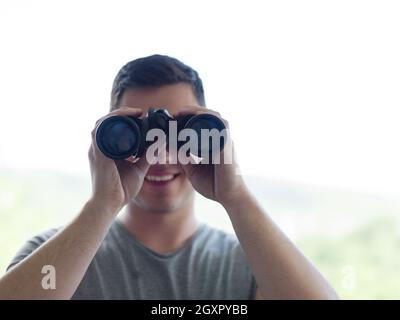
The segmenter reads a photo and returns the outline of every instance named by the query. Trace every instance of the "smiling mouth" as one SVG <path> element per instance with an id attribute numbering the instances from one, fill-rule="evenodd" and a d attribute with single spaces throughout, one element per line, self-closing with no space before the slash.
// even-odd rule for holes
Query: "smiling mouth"
<path id="1" fill-rule="evenodd" d="M 179 174 L 178 172 L 178 174 L 174 174 L 156 175 L 146 175 L 145 178 L 146 181 L 156 185 L 164 185 L 174 180 Z"/>

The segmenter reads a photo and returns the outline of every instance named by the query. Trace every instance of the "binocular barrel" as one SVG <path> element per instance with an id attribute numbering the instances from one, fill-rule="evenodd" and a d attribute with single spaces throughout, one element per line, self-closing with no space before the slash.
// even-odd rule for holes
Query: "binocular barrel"
<path id="1" fill-rule="evenodd" d="M 175 136 L 178 137 L 181 130 L 186 129 L 193 129 L 192 133 L 196 135 L 197 148 L 192 153 L 199 157 L 206 152 L 210 155 L 214 152 L 219 152 L 224 148 L 226 137 L 224 134 L 219 140 L 217 146 L 218 150 L 212 149 L 215 145 L 210 136 L 206 138 L 202 135 L 202 130 L 210 130 L 217 129 L 213 132 L 224 133 L 226 128 L 224 122 L 219 118 L 211 114 L 188 115 L 175 118 L 171 117 L 166 109 L 153 109 L 151 108 L 146 117 L 142 119 L 128 116 L 121 116 L 117 115 L 104 119 L 99 125 L 96 131 L 96 143 L 102 153 L 109 158 L 117 160 L 127 158 L 131 156 L 140 157 L 144 154 L 153 141 L 146 141 L 147 132 L 152 129 L 161 129 L 165 134 L 168 140 L 170 134 L 169 130 L 171 121 L 177 122 L 175 127 L 177 131 Z M 187 141 L 176 141 L 175 145 L 179 148 Z M 207 149 L 204 152 L 204 145 Z"/>

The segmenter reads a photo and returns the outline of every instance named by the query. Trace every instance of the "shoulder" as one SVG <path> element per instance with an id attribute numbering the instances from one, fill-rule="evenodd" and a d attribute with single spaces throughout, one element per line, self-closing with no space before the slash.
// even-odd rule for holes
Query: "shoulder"
<path id="1" fill-rule="evenodd" d="M 205 241 L 211 244 L 219 246 L 235 246 L 239 244 L 239 242 L 235 234 L 229 233 L 225 231 L 206 224 L 204 224 L 200 227 L 204 229 L 202 230 L 203 234 L 204 240 Z"/>
<path id="2" fill-rule="evenodd" d="M 27 243 L 32 243 L 30 244 L 35 245 L 39 246 L 48 240 L 56 234 L 60 228 L 51 228 L 32 237 Z"/>
<path id="3" fill-rule="evenodd" d="M 217 254 L 240 260 L 244 260 L 244 253 L 241 246 L 239 241 L 236 235 L 216 228 L 205 224 L 201 227 L 203 228 L 199 243 L 203 250 L 205 249 L 213 252 Z"/>

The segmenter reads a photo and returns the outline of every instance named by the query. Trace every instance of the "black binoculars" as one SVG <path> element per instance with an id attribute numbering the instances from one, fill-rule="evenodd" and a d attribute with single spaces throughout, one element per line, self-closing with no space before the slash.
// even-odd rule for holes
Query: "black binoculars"
<path id="1" fill-rule="evenodd" d="M 96 131 L 96 142 L 98 147 L 103 154 L 108 157 L 115 160 L 127 158 L 131 156 L 137 157 L 141 157 L 147 149 L 155 141 L 146 141 L 147 132 L 152 129 L 161 129 L 168 139 L 170 136 L 170 121 L 176 121 L 176 127 L 177 133 L 176 138 L 183 129 L 192 129 L 197 136 L 198 149 L 197 147 L 194 152 L 189 152 L 199 157 L 204 154 L 204 144 L 208 149 L 208 155 L 215 151 L 213 148 L 214 144 L 210 140 L 205 143 L 204 138 L 201 133 L 202 129 L 211 130 L 216 129 L 220 134 L 226 127 L 224 122 L 219 118 L 211 114 L 206 113 L 195 115 L 192 114 L 180 116 L 173 118 L 166 109 L 158 109 L 150 108 L 146 116 L 142 119 L 138 117 L 114 115 L 103 120 L 99 125 Z M 219 152 L 223 149 L 226 141 L 225 134 L 223 139 L 219 139 L 217 147 Z M 186 140 L 180 141 L 178 138 L 175 145 L 179 148 L 188 141 L 186 136 Z"/>

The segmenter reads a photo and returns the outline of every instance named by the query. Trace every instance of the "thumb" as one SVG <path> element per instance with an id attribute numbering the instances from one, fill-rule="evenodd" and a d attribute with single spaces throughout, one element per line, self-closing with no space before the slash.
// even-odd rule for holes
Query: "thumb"
<path id="1" fill-rule="evenodd" d="M 179 163 L 181 167 L 184 171 L 186 175 L 190 178 L 192 175 L 196 167 L 200 162 L 201 164 L 201 158 L 195 156 L 191 154 L 185 156 L 185 159 L 178 159 L 180 160 Z"/>
<path id="2" fill-rule="evenodd" d="M 143 178 L 144 178 L 147 173 L 148 170 L 150 166 L 150 164 L 146 158 L 146 156 L 144 156 L 140 158 L 134 163 L 134 165 L 136 168 L 140 177 Z"/>

